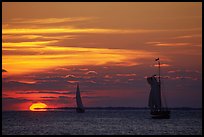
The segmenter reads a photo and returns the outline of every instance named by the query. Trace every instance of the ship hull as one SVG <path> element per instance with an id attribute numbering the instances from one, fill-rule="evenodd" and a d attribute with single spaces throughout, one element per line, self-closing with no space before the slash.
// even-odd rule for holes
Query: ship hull
<path id="1" fill-rule="evenodd" d="M 79 113 L 84 113 L 85 111 L 85 110 L 80 108 L 76 108 L 76 112 Z"/>
<path id="2" fill-rule="evenodd" d="M 170 117 L 170 111 L 166 110 L 167 111 L 155 111 L 150 113 L 153 119 L 169 119 Z"/>

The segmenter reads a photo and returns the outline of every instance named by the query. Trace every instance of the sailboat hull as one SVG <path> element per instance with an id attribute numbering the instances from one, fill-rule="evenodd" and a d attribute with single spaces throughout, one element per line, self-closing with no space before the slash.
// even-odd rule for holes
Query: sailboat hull
<path id="1" fill-rule="evenodd" d="M 150 113 L 153 119 L 169 119 L 170 117 L 170 111 L 166 110 L 168 111 L 154 111 Z"/>
<path id="2" fill-rule="evenodd" d="M 84 113 L 85 111 L 85 110 L 80 108 L 76 108 L 76 112 L 79 113 Z"/>

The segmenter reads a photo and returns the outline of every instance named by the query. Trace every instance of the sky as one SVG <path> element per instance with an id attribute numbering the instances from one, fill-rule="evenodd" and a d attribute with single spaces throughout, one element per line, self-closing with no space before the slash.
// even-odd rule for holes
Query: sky
<path id="1" fill-rule="evenodd" d="M 148 102 L 150 86 L 147 82 L 146 78 L 155 74 L 158 75 L 158 66 L 154 59 L 160 57 L 161 67 L 162 96 L 164 96 L 169 107 L 202 107 L 202 2 L 16 2 L 3 2 L 2 7 L 2 110 L 29 110 L 29 107 L 34 103 L 40 102 L 44 103 L 49 107 L 75 107 L 76 103 L 75 99 L 76 83 L 79 83 L 83 103 L 85 107 L 148 107 Z"/>

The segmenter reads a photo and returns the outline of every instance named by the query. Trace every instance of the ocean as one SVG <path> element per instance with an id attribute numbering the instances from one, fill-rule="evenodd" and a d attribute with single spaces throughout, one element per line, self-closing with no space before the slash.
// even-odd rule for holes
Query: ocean
<path id="1" fill-rule="evenodd" d="M 171 110 L 171 119 L 153 119 L 150 117 L 149 110 L 145 109 L 118 110 L 94 109 L 87 109 L 85 113 L 78 113 L 74 110 L 50 111 L 39 112 L 27 111 L 2 111 L 2 134 L 5 135 L 202 135 L 202 110 L 178 110 L 180 109 Z"/>

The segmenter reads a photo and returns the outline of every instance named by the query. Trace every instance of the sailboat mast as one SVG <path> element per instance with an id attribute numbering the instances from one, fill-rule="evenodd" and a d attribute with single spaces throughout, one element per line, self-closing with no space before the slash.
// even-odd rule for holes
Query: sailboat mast
<path id="1" fill-rule="evenodd" d="M 160 77 L 160 62 L 158 57 L 157 59 L 154 60 L 157 61 L 158 61 L 158 65 L 159 75 L 159 86 L 161 84 Z"/>
<path id="2" fill-rule="evenodd" d="M 159 73 L 159 85 L 161 85 L 160 76 L 160 61 L 158 61 Z"/>
<path id="3" fill-rule="evenodd" d="M 154 60 L 157 61 L 158 61 L 158 65 L 159 77 L 158 76 L 159 82 L 159 88 L 160 98 L 161 96 L 161 86 L 160 73 L 160 61 L 158 57 L 157 59 Z M 160 104 L 160 110 L 162 106 L 162 103 L 160 101 L 161 106 Z"/>

